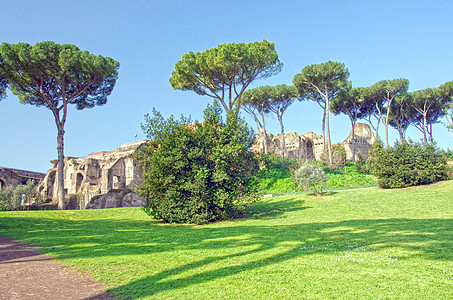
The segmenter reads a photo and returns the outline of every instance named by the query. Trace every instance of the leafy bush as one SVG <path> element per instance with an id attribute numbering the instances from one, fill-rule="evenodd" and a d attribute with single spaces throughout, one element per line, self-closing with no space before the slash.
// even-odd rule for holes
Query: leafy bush
<path id="1" fill-rule="evenodd" d="M 228 115 L 226 123 L 222 122 L 220 106 L 215 101 L 212 106 L 208 106 L 205 112 L 204 122 L 191 124 L 189 119 L 182 117 L 179 121 L 171 117 L 166 120 L 157 111 L 153 110 L 154 117 L 146 116 L 145 123 L 142 127 L 150 140 L 149 145 L 138 153 L 137 157 L 145 166 L 144 183 L 136 190 L 139 195 L 148 199 L 148 205 L 144 207 L 144 211 L 149 215 L 167 222 L 174 222 L 203 223 L 230 218 L 240 212 L 242 208 L 256 199 L 257 183 L 255 174 L 258 170 L 258 162 L 254 154 L 248 151 L 253 141 L 253 133 L 242 120 L 236 118 L 233 112 Z"/>
<path id="2" fill-rule="evenodd" d="M 373 147 L 372 155 L 373 167 L 373 173 L 378 179 L 378 183 L 381 188 L 396 188 L 426 184 L 447 179 L 448 175 L 448 168 L 446 164 L 446 158 L 441 151 L 433 145 L 426 143 L 411 143 L 413 142 L 396 143 L 395 146 L 385 150 L 381 142 L 377 142 Z"/>
<path id="3" fill-rule="evenodd" d="M 22 199 L 22 195 L 24 195 L 24 203 L 27 209 L 39 207 L 41 203 L 41 197 L 37 191 L 33 180 L 28 180 L 26 185 L 11 186 L 7 186 L 1 189 L 0 190 L 0 210 L 19 210 L 21 203 Z"/>
<path id="4" fill-rule="evenodd" d="M 369 169 L 368 171 L 367 165 L 361 153 L 359 152 L 357 156 L 357 158 L 354 165 L 357 172 L 360 173 L 365 174 L 369 174 Z"/>
<path id="5" fill-rule="evenodd" d="M 308 162 L 303 165 L 296 171 L 295 176 L 296 181 L 300 187 L 307 188 L 311 188 L 314 195 L 323 194 L 322 190 L 328 178 L 326 174 L 323 169 Z"/>

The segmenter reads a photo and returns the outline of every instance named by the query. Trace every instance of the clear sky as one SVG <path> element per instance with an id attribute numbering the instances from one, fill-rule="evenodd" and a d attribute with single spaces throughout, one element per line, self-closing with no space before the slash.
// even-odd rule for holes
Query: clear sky
<path id="1" fill-rule="evenodd" d="M 165 115 L 190 115 L 195 119 L 201 119 L 206 105 L 212 100 L 189 91 L 174 91 L 168 81 L 175 64 L 185 52 L 202 51 L 222 43 L 260 41 L 264 39 L 274 42 L 281 61 L 284 65 L 282 72 L 268 79 L 256 81 L 254 86 L 265 85 L 292 84 L 292 77 L 305 66 L 331 60 L 345 63 L 351 74 L 350 79 L 354 87 L 369 86 L 383 79 L 408 78 L 411 91 L 438 86 L 453 79 L 453 1 L 428 0 L 384 1 L 282 1 L 250 0 L 246 1 L 184 0 L 151 0 L 119 1 L 113 0 L 41 1 L 5 0 L 1 4 L 0 29 L 0 41 L 9 43 L 26 42 L 32 44 L 46 40 L 72 44 L 97 55 L 109 56 L 120 62 L 119 79 L 106 105 L 80 111 L 70 109 L 66 126 L 65 151 L 66 156 L 83 156 L 93 152 L 116 149 L 122 144 L 145 138 L 140 127 L 144 114 L 151 112 L 153 105 Z M 17 97 L 10 94 L 0 104 L 0 166 L 42 172 L 51 167 L 50 160 L 57 157 L 56 142 L 57 131 L 52 114 L 48 109 L 19 104 Z M 315 103 L 295 102 L 284 115 L 285 131 L 321 133 L 322 111 Z M 349 119 L 344 116 L 331 117 L 331 133 L 333 142 L 343 142 L 350 130 Z M 453 133 L 447 131 L 441 123 L 434 126 L 434 137 L 441 148 L 453 148 Z M 280 131 L 277 118 L 268 118 L 268 130 L 275 135 Z M 410 128 L 407 135 L 415 141 L 422 137 L 416 129 Z M 391 141 L 397 140 L 396 130 L 391 129 Z M 251 119 L 247 119 L 250 125 L 255 125 Z"/>

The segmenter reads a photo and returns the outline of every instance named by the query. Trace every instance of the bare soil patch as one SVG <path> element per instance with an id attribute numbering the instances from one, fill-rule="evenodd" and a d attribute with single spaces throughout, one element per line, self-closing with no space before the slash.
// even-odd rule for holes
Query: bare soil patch
<path id="1" fill-rule="evenodd" d="M 0 299 L 79 299 L 88 299 L 95 300 L 114 299 L 111 295 L 106 292 L 102 283 L 84 277 L 77 272 L 52 260 L 51 256 L 40 253 L 35 246 L 7 238 L 0 237 Z"/>

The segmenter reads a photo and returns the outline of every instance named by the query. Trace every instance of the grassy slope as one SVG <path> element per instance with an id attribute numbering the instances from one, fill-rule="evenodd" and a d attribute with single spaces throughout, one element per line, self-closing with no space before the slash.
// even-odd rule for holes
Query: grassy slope
<path id="1" fill-rule="evenodd" d="M 453 180 L 432 185 L 398 190 L 380 190 L 376 187 L 332 192 L 322 197 L 299 194 L 265 199 L 251 207 L 252 218 L 199 226 L 163 224 L 150 219 L 137 208 L 75 211 L 15 212 L 0 212 L 0 234 L 43 246 L 42 251 L 56 256 L 62 263 L 71 265 L 99 280 L 104 280 L 112 292 L 121 297 L 164 299 L 254 299 L 266 297 L 276 299 L 364 298 L 419 299 L 453 299 Z"/>
<path id="2" fill-rule="evenodd" d="M 342 167 L 336 170 L 329 171 L 327 167 L 323 167 L 328 176 L 328 180 L 326 183 L 327 188 L 355 187 L 377 185 L 377 184 L 372 175 L 366 174 L 362 174 L 357 171 L 352 163 L 348 163 L 346 168 Z M 266 194 L 270 194 L 292 192 L 294 185 L 293 181 L 290 177 L 290 173 L 289 169 L 280 167 L 278 165 L 262 171 L 259 176 L 260 180 L 259 181 L 260 187 L 264 190 Z M 296 191 L 300 191 L 303 189 L 297 188 Z"/>

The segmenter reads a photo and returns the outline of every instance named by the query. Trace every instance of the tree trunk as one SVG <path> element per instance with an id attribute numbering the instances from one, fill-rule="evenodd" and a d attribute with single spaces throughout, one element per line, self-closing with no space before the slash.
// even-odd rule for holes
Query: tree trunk
<path id="1" fill-rule="evenodd" d="M 322 140 L 323 144 L 323 152 L 325 149 L 325 142 L 326 138 L 325 131 L 326 115 L 326 107 L 324 107 L 323 117 L 322 122 L 322 132 L 323 142 Z"/>
<path id="2" fill-rule="evenodd" d="M 355 122 L 351 121 L 352 127 L 352 138 L 351 140 L 352 144 L 351 142 L 352 148 L 352 161 L 355 162 L 355 145 L 356 147 L 355 140 Z"/>
<path id="3" fill-rule="evenodd" d="M 333 160 L 332 149 L 330 133 L 329 120 L 329 99 L 328 94 L 326 98 L 325 113 L 326 122 L 327 134 L 328 149 L 329 161 L 329 169 L 332 170 L 333 170 Z"/>
<path id="4" fill-rule="evenodd" d="M 426 114 L 424 114 L 423 117 L 423 129 L 424 141 L 426 144 L 427 140 L 427 127 Z"/>
<path id="5" fill-rule="evenodd" d="M 398 131 L 400 139 L 400 143 L 402 144 L 404 140 L 403 129 L 400 127 L 398 127 Z"/>
<path id="6" fill-rule="evenodd" d="M 264 114 L 265 113 L 261 112 L 262 121 L 262 125 L 264 136 L 264 153 L 267 154 L 268 152 L 268 151 L 267 134 L 265 126 Z"/>
<path id="7" fill-rule="evenodd" d="M 64 124 L 60 122 L 57 122 L 57 127 L 58 133 L 57 140 L 58 162 L 57 172 L 58 188 L 58 209 L 61 210 L 65 209 L 65 204 L 64 175 Z"/>
<path id="8" fill-rule="evenodd" d="M 282 156 L 283 160 L 285 157 L 284 153 L 285 153 L 286 146 L 285 145 L 285 141 L 284 126 L 282 121 L 282 117 L 278 117 L 281 127 L 282 141 Z"/>

